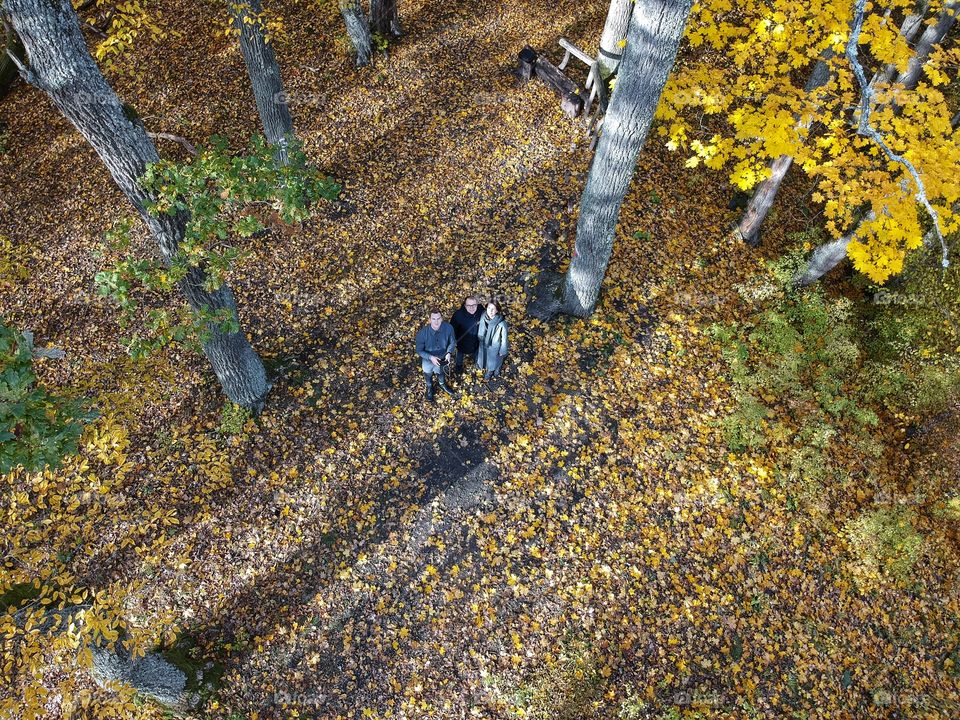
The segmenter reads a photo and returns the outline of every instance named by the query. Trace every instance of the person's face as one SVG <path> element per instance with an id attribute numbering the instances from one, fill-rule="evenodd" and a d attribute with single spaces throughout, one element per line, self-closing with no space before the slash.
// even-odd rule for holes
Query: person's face
<path id="1" fill-rule="evenodd" d="M 497 314 L 497 309 L 495 304 L 489 303 L 486 308 L 486 311 L 489 318 L 494 318 Z"/>
<path id="2" fill-rule="evenodd" d="M 476 314 L 478 306 L 477 300 L 473 298 L 470 298 L 465 301 L 464 305 L 470 315 Z"/>
<path id="3" fill-rule="evenodd" d="M 433 330 L 439 330 L 442 323 L 442 315 L 438 313 L 434 313 L 430 315 L 430 325 Z"/>

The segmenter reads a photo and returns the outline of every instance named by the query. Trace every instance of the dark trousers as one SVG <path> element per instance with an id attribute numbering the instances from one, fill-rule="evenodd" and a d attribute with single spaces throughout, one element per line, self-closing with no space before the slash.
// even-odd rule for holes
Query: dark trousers
<path id="1" fill-rule="evenodd" d="M 446 367 L 441 367 L 431 366 L 431 370 L 424 372 L 425 383 L 427 394 L 431 396 L 433 395 L 433 384 L 432 380 L 433 376 L 437 377 L 441 387 L 446 387 Z"/>
<path id="2" fill-rule="evenodd" d="M 456 359 L 455 364 L 458 371 L 462 370 L 464 366 L 464 359 L 468 357 L 472 359 L 475 363 L 476 359 L 476 351 L 468 353 L 463 352 L 458 349 L 456 355 Z"/>

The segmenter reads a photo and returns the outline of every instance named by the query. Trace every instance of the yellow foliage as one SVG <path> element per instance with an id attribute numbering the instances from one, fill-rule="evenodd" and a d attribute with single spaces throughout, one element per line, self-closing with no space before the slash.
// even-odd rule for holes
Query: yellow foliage
<path id="1" fill-rule="evenodd" d="M 798 3 L 794 0 L 750 1 L 738 5 L 736 14 L 727 0 L 704 0 L 695 5 L 685 35 L 693 47 L 706 43 L 725 56 L 722 62 L 707 52 L 698 60 L 678 66 L 666 86 L 656 115 L 664 123 L 658 131 L 671 151 L 688 150 L 687 167 L 728 168 L 730 183 L 747 191 L 769 175 L 768 163 L 785 154 L 819 184 L 815 196 L 823 204 L 826 227 L 837 237 L 854 222 L 853 210 L 868 202 L 884 212 L 850 244 L 849 254 L 856 268 L 878 283 L 901 271 L 906 252 L 919 245 L 920 233 L 914 182 L 901 164 L 889 162 L 874 142 L 857 135 L 854 129 L 860 90 L 843 53 L 850 26 L 852 3 Z M 909 91 L 880 83 L 875 88 L 876 100 L 871 122 L 894 152 L 904 154 L 918 169 L 931 202 L 942 211 L 945 230 L 957 224 L 952 208 L 960 193 L 960 148 L 950 126 L 951 110 L 938 87 L 950 81 L 946 70 L 957 65 L 960 50 L 937 48 L 924 67 L 928 83 Z M 860 39 L 867 53 L 876 60 L 904 70 L 913 53 L 894 20 L 913 9 L 907 0 L 885 0 L 870 6 Z M 818 60 L 828 63 L 830 79 L 814 92 L 807 92 L 803 85 Z M 723 127 L 718 136 L 716 123 L 707 130 L 697 114 L 722 114 Z M 815 120 L 823 129 L 811 143 L 808 130 Z M 896 98 L 899 110 L 894 112 L 892 99 Z"/>
<path id="2" fill-rule="evenodd" d="M 124 0 L 116 4 L 108 0 L 97 0 L 97 7 L 112 11 L 111 20 L 106 32 L 106 37 L 95 47 L 94 54 L 106 70 L 120 69 L 123 58 L 143 35 L 147 35 L 153 40 L 161 40 L 167 37 L 169 33 L 156 22 L 160 15 L 159 11 L 153 8 L 149 9 L 147 0 Z"/>

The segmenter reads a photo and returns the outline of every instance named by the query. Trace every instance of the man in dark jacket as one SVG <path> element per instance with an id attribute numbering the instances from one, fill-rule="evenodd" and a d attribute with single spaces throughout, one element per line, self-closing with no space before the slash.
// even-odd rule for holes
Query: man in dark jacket
<path id="1" fill-rule="evenodd" d="M 451 325 L 443 320 L 440 310 L 431 310 L 429 317 L 429 323 L 419 330 L 415 339 L 416 354 L 420 357 L 426 385 L 426 397 L 429 402 L 434 402 L 433 375 L 437 376 L 441 389 L 450 396 L 455 398 L 456 394 L 447 386 L 444 371 L 445 366 L 449 365 L 451 356 L 455 349 L 455 342 L 454 331 Z"/>
<path id="2" fill-rule="evenodd" d="M 463 370 L 465 355 L 475 358 L 478 348 L 478 326 L 483 314 L 478 307 L 478 299 L 473 296 L 467 296 L 464 301 L 462 307 L 456 311 L 452 318 L 452 326 L 454 330 L 457 350 L 456 355 L 456 370 L 459 374 Z"/>

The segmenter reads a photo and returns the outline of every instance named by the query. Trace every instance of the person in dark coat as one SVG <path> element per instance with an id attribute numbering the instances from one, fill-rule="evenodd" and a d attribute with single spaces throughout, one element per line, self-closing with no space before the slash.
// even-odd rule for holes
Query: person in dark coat
<path id="1" fill-rule="evenodd" d="M 478 299 L 474 296 L 467 296 L 464 301 L 462 307 L 455 312 L 451 321 L 454 330 L 457 349 L 456 356 L 455 370 L 459 373 L 463 371 L 465 357 L 475 358 L 479 346 L 477 333 L 479 324 L 484 313 L 479 309 Z"/>

